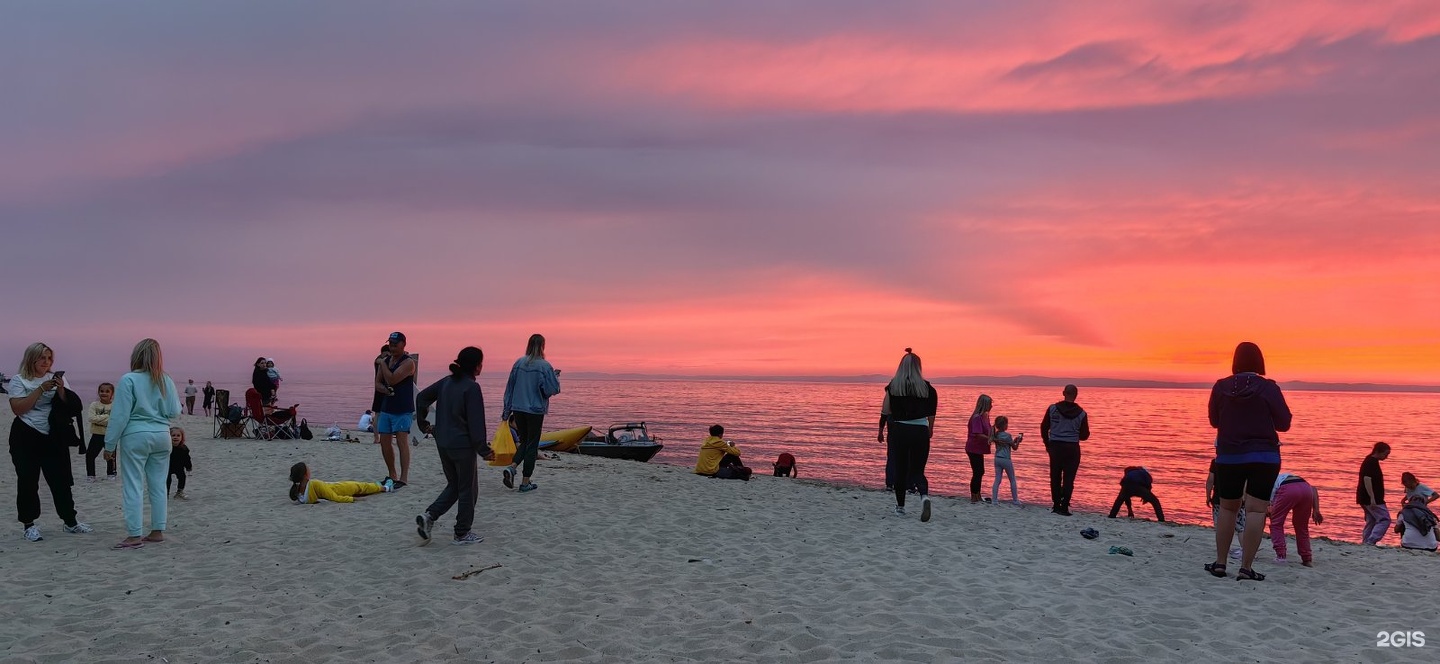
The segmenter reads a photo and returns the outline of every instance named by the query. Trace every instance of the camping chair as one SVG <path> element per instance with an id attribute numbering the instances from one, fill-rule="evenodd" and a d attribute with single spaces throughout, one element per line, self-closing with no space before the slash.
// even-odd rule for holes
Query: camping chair
<path id="1" fill-rule="evenodd" d="M 233 420 L 229 418 L 233 407 L 237 406 L 230 402 L 230 390 L 216 389 L 214 397 L 214 416 L 212 438 L 238 438 L 245 437 L 245 422 L 243 418 L 243 412 Z"/>
<path id="2" fill-rule="evenodd" d="M 268 415 L 260 393 L 253 387 L 246 390 L 246 422 L 249 426 L 248 437 L 264 440 L 272 440 L 282 437 L 282 432 L 297 421 L 297 408 L 293 407 L 286 409 L 273 409 Z"/>

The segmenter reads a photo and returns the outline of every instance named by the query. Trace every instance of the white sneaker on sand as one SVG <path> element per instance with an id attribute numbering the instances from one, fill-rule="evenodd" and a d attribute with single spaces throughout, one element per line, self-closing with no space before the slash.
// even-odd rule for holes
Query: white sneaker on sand
<path id="1" fill-rule="evenodd" d="M 1238 559 L 1242 557 L 1243 553 L 1243 549 L 1239 547 L 1232 547 L 1229 552 L 1229 557 L 1231 558 Z"/>
<path id="2" fill-rule="evenodd" d="M 923 522 L 927 522 L 930 520 L 932 512 L 931 501 L 927 495 L 926 497 L 922 498 L 922 509 L 920 519 Z"/>
<path id="3" fill-rule="evenodd" d="M 472 531 L 467 533 L 463 536 L 454 538 L 451 544 L 458 545 L 465 545 L 478 543 L 483 541 L 483 538 Z"/>
<path id="4" fill-rule="evenodd" d="M 903 506 L 898 506 L 894 508 L 894 514 L 898 516 L 905 516 L 906 514 L 905 510 Z"/>
<path id="5" fill-rule="evenodd" d="M 93 533 L 93 528 L 82 522 L 78 522 L 73 526 L 65 526 L 64 531 L 68 533 L 76 534 Z"/>
<path id="6" fill-rule="evenodd" d="M 24 533 L 24 538 L 29 541 L 34 542 L 43 540 L 43 536 L 42 536 L 38 526 L 32 525 L 25 528 Z"/>
<path id="7" fill-rule="evenodd" d="M 430 543 L 432 530 L 436 519 L 427 511 L 416 517 L 417 533 L 421 539 L 422 546 Z"/>
<path id="8" fill-rule="evenodd" d="M 1288 562 L 1287 558 L 1277 556 L 1274 561 L 1277 564 L 1287 564 Z"/>

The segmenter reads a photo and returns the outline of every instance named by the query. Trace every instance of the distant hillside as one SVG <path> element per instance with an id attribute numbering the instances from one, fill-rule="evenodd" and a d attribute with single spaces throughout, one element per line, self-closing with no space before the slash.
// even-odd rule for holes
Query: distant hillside
<path id="1" fill-rule="evenodd" d="M 1102 378 L 1059 378 L 1031 375 L 1007 376 L 948 376 L 930 379 L 932 383 L 950 385 L 1015 386 L 1059 386 L 1071 382 L 1084 387 L 1177 389 L 1209 389 L 1214 382 L 1182 382 Z M 615 380 L 645 380 L 649 381 L 688 380 L 767 382 L 858 383 L 876 384 L 886 382 L 891 376 L 879 374 L 844 376 L 705 376 L 628 373 L 566 372 L 566 377 Z M 1287 390 L 1306 391 L 1440 393 L 1440 385 L 1407 385 L 1372 383 L 1333 383 L 1306 381 L 1282 381 L 1280 385 Z"/>

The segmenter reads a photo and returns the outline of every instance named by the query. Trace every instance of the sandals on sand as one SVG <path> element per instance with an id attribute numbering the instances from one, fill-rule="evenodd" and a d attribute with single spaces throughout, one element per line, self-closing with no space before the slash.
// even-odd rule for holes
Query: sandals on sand
<path id="1" fill-rule="evenodd" d="M 1216 563 L 1204 564 L 1204 569 L 1212 575 L 1218 578 L 1224 578 L 1227 576 L 1225 563 L 1216 562 Z"/>
<path id="2" fill-rule="evenodd" d="M 1242 580 L 1264 581 L 1265 575 L 1246 568 L 1240 568 L 1237 572 L 1237 581 Z"/>
<path id="3" fill-rule="evenodd" d="M 134 541 L 122 540 L 122 541 L 112 546 L 112 550 L 122 550 L 143 548 L 144 544 L 144 541 Z"/>

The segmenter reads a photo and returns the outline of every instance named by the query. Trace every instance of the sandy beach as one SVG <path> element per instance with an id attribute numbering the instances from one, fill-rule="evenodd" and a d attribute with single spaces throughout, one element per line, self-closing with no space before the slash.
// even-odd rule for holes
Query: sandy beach
<path id="1" fill-rule="evenodd" d="M 76 503 L 95 534 L 66 535 L 42 483 L 42 543 L 25 542 L 16 523 L 0 541 L 0 657 L 7 661 L 283 662 L 560 661 L 590 662 L 1059 661 L 1354 661 L 1425 660 L 1424 652 L 1440 647 L 1440 621 L 1428 607 L 1439 561 L 1434 555 L 1317 541 L 1315 568 L 1273 564 L 1267 539 L 1256 567 L 1270 577 L 1259 583 L 1209 577 L 1200 567 L 1212 557 L 1213 533 L 1207 529 L 1079 514 L 1067 520 L 1038 507 L 986 506 L 941 497 L 930 523 L 892 515 L 889 494 L 758 475 L 749 483 L 697 477 L 683 468 L 566 455 L 541 461 L 532 494 L 507 492 L 494 469 L 483 470 L 477 520 L 483 544 L 461 547 L 448 544 L 450 517 L 437 524 L 435 544 L 418 548 L 412 521 L 444 484 L 432 443 L 416 447 L 410 487 L 350 504 L 294 505 L 285 499 L 287 467 L 303 459 L 318 479 L 376 479 L 384 474 L 377 449 L 368 442 L 211 440 L 209 419 L 184 417 L 195 465 L 184 501 L 171 501 L 168 541 L 129 552 L 108 549 L 124 535 L 118 482 L 87 483 L 76 457 Z M 1423 630 L 1433 642 L 1422 648 L 1377 648 L 1377 631 Z M 14 473 L 0 473 L 0 494 L 13 501 Z M 9 408 L 0 405 L 0 435 L 9 435 Z M 1107 554 L 1112 545 L 1129 546 L 1134 557 Z M 1087 526 L 1102 532 L 1093 542 L 1078 535 Z M 1259 616 L 1255 627 L 1240 623 L 1242 615 Z"/>

